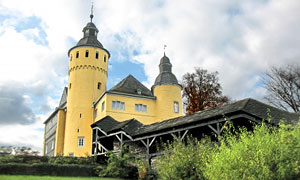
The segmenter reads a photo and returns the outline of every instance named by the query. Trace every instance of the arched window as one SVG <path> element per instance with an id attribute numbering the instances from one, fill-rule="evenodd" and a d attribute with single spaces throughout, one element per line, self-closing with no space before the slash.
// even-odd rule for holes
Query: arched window
<path id="1" fill-rule="evenodd" d="M 96 52 L 96 59 L 100 58 L 99 57 L 99 54 L 97 50 Z"/>
<path id="2" fill-rule="evenodd" d="M 104 55 L 104 62 L 106 62 L 106 55 Z"/>
<path id="3" fill-rule="evenodd" d="M 79 58 L 79 51 L 77 51 L 76 54 L 76 58 Z"/>
<path id="4" fill-rule="evenodd" d="M 86 49 L 85 56 L 86 57 L 88 57 L 89 53 L 88 49 L 87 51 Z"/>

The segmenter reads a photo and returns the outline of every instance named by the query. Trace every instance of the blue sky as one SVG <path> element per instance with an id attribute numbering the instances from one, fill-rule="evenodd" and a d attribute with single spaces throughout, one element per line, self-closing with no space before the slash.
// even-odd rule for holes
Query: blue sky
<path id="1" fill-rule="evenodd" d="M 130 74 L 131 74 L 150 88 L 158 74 L 158 63 L 164 52 L 163 47 L 167 44 L 166 53 L 173 65 L 173 72 L 180 81 L 184 73 L 193 71 L 195 67 L 201 67 L 211 71 L 218 71 L 224 94 L 229 96 L 234 100 L 250 97 L 262 100 L 266 92 L 262 86 L 261 79 L 262 74 L 272 66 L 299 63 L 300 55 L 300 0 L 221 0 L 155 0 L 151 1 L 143 0 L 124 1 L 120 0 L 94 0 L 94 22 L 99 30 L 98 38 L 111 55 L 109 63 L 108 82 L 108 89 Z M 0 0 L 0 145 L 27 146 L 42 151 L 43 139 L 43 122 L 58 104 L 63 88 L 67 85 L 68 79 L 68 50 L 75 45 L 82 36 L 82 29 L 89 21 L 91 1 L 82 0 L 25 0 Z"/>

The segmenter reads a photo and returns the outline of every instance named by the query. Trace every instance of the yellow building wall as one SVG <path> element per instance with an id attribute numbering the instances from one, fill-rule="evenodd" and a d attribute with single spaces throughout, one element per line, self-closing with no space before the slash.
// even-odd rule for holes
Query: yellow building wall
<path id="1" fill-rule="evenodd" d="M 105 94 L 96 106 L 97 111 L 97 115 L 96 120 L 99 120 L 108 115 L 117 120 L 118 121 L 123 121 L 128 120 L 134 118 L 144 124 L 151 124 L 158 121 L 155 115 L 155 100 L 153 99 L 149 99 L 137 97 L 133 97 L 122 95 L 109 94 Z M 112 101 L 120 101 L 125 103 L 125 110 L 121 110 L 115 109 L 112 108 Z M 135 112 L 135 104 L 142 104 L 147 105 L 147 112 Z M 102 104 L 103 101 L 105 101 L 105 108 L 103 112 L 101 112 Z"/>
<path id="2" fill-rule="evenodd" d="M 66 112 L 63 110 L 59 110 L 58 113 L 57 125 L 56 130 L 55 147 L 54 156 L 63 155 L 64 143 L 65 127 L 66 116 Z"/>
<path id="3" fill-rule="evenodd" d="M 93 117 L 94 109 L 92 106 L 93 102 L 100 97 L 100 95 L 104 93 L 106 89 L 106 85 L 108 61 L 109 56 L 107 52 L 101 49 L 93 47 L 76 47 L 70 51 L 69 58 L 69 84 L 67 102 L 67 111 L 65 133 L 64 152 L 63 154 L 67 156 L 71 154 L 75 156 L 85 156 L 91 154 L 91 141 L 92 131 L 90 126 L 93 122 Z M 84 147 L 78 147 L 78 137 L 84 137 Z M 95 58 L 96 54 L 96 50 L 100 54 L 98 59 Z M 89 53 L 88 57 L 84 57 L 87 49 Z M 100 91 L 97 87 L 99 81 L 101 85 Z M 79 53 L 79 58 L 76 57 L 77 50 Z M 104 56 L 106 56 L 106 62 L 104 62 Z"/>
<path id="4" fill-rule="evenodd" d="M 172 118 L 178 117 L 183 115 L 182 108 L 182 106 L 181 87 L 177 85 L 158 85 L 160 86 L 155 86 L 153 90 L 154 96 L 156 96 L 156 108 L 155 110 L 157 118 L 157 121 L 160 121 Z M 174 112 L 174 101 L 178 102 L 179 106 L 179 112 L 177 113 Z"/>

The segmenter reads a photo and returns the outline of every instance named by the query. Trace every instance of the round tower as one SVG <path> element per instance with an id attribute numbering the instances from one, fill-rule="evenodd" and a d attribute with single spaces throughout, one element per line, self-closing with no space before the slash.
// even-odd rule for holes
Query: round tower
<path id="1" fill-rule="evenodd" d="M 91 139 L 92 133 L 90 125 L 93 123 L 94 119 L 93 115 L 94 111 L 92 104 L 106 91 L 107 77 L 108 62 L 110 55 L 109 53 L 97 39 L 98 29 L 92 21 L 93 15 L 91 15 L 91 21 L 83 28 L 83 37 L 77 44 L 77 45 L 71 48 L 68 53 L 69 61 L 69 79 L 67 103 L 67 112 L 65 129 L 64 152 L 64 156 L 83 156 L 91 154 Z"/>
<path id="2" fill-rule="evenodd" d="M 169 58 L 164 54 L 165 55 L 161 58 L 159 66 L 159 70 L 160 72 L 156 79 L 154 85 L 152 86 L 152 90 L 155 97 L 156 95 L 156 115 L 158 119 L 159 120 L 163 120 L 181 116 L 183 115 L 182 110 L 182 100 L 181 93 L 182 87 L 178 82 L 176 77 L 172 72 L 172 65 L 170 62 Z"/>

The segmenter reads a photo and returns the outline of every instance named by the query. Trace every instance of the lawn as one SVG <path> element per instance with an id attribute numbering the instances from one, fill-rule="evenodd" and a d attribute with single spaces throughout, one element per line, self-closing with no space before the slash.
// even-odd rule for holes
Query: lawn
<path id="1" fill-rule="evenodd" d="M 49 176 L 40 176 L 22 175 L 0 175 L 0 180 L 120 180 L 122 179 L 113 178 L 109 178 L 91 177 L 67 177 Z"/>

